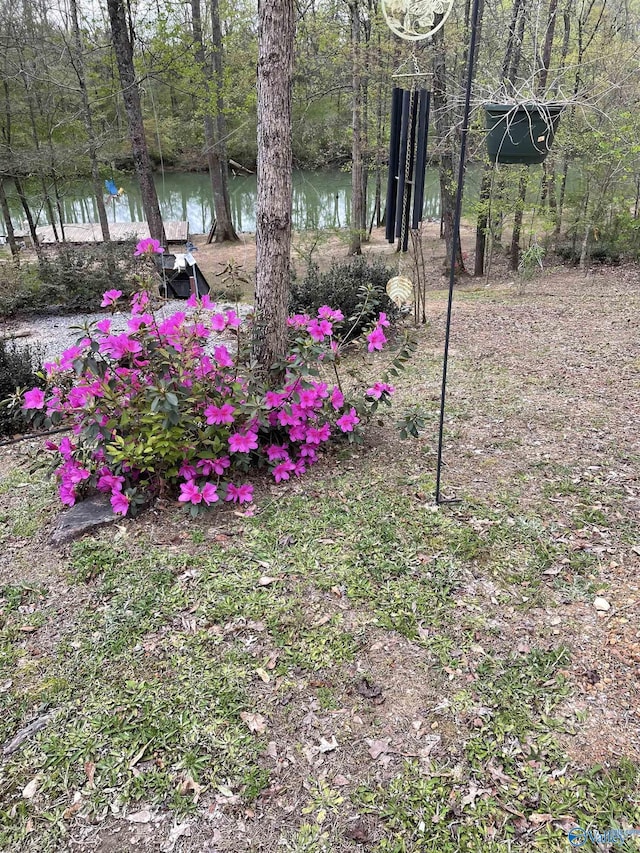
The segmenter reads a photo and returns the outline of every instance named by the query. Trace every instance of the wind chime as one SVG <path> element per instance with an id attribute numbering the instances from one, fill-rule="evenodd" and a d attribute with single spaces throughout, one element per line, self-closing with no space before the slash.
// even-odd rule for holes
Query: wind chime
<path id="1" fill-rule="evenodd" d="M 428 90 L 417 86 L 417 81 L 426 76 L 420 72 L 415 54 L 412 56 L 414 72 L 406 74 L 396 73 L 395 78 L 411 78 L 410 89 L 393 87 L 392 98 L 386 214 L 386 238 L 391 244 L 398 240 L 398 250 L 403 253 L 408 251 L 409 231 L 417 229 L 422 218 L 431 94 Z M 454 0 L 382 0 L 382 11 L 389 29 L 404 40 L 414 42 L 432 37 L 444 24 L 452 9 Z"/>
<path id="2" fill-rule="evenodd" d="M 430 100 L 430 92 L 415 87 L 415 82 L 420 76 L 414 53 L 415 73 L 401 76 L 411 78 L 414 84 L 408 91 L 397 87 L 393 89 L 387 196 L 386 233 L 387 240 L 392 243 L 398 238 L 398 249 L 402 254 L 408 250 L 409 227 L 416 230 L 422 217 Z M 453 291 L 455 280 L 455 261 L 461 216 L 465 154 L 469 123 L 472 82 L 478 30 L 480 0 L 472 0 L 470 23 L 471 36 L 467 59 L 465 101 L 461 134 L 460 155 L 450 263 L 449 287 L 441 393 L 435 498 L 436 504 L 448 502 L 441 494 L 444 418 Z M 394 33 L 404 40 L 413 42 L 431 37 L 441 28 L 452 11 L 454 0 L 381 0 L 381 7 L 387 24 Z M 387 293 L 397 304 L 410 303 L 413 287 L 409 280 L 399 275 L 388 282 Z"/>

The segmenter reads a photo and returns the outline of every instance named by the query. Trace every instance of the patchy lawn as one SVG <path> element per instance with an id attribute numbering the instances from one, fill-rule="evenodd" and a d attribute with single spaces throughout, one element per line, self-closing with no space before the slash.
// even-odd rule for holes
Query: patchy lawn
<path id="1" fill-rule="evenodd" d="M 253 518 L 223 508 L 194 523 L 172 506 L 162 506 L 56 552 L 47 541 L 57 508 L 50 483 L 29 472 L 20 446 L 4 450 L 0 488 L 0 742 L 6 748 L 0 767 L 0 849 L 8 851 L 64 851 L 213 853 L 217 851 L 377 851 L 386 853 L 571 849 L 566 833 L 575 826 L 593 830 L 640 827 L 640 580 L 640 429 L 640 290 L 634 269 L 589 276 L 557 271 L 527 289 L 462 289 L 455 299 L 450 393 L 447 407 L 444 490 L 462 500 L 436 510 L 432 501 L 445 294 L 432 291 L 420 350 L 400 384 L 398 406 L 420 404 L 428 425 L 420 440 L 400 442 L 392 426 L 371 426 L 369 444 L 355 455 L 342 452 L 290 487 L 265 487 Z M 15 737 L 33 722 L 39 728 L 15 747 Z M 595 596 L 606 598 L 609 611 L 595 611 Z M 630 838 L 613 849 L 638 849 Z"/>

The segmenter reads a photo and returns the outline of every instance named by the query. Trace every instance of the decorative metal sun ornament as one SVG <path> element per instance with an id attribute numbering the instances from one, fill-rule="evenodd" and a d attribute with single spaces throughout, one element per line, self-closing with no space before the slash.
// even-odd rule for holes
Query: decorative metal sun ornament
<path id="1" fill-rule="evenodd" d="M 387 24 L 392 31 L 402 39 L 410 41 L 416 41 L 430 37 L 442 27 L 450 14 L 455 0 L 381 0 L 383 14 Z M 439 16 L 443 17 L 435 24 Z"/>

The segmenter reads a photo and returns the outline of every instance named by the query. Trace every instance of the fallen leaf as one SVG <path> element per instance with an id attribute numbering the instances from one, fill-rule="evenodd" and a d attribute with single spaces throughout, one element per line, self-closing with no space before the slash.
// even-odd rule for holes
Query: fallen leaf
<path id="1" fill-rule="evenodd" d="M 267 728 L 267 720 L 259 714 L 255 714 L 248 712 L 241 712 L 240 715 L 241 720 L 246 724 L 251 732 L 261 734 L 265 732 Z"/>
<path id="2" fill-rule="evenodd" d="M 194 793 L 194 803 L 197 803 L 202 790 L 202 786 L 196 782 L 190 775 L 186 775 L 179 783 L 177 787 L 178 793 L 184 796 L 192 792 Z"/>
<path id="3" fill-rule="evenodd" d="M 37 626 L 27 625 L 23 625 L 19 627 L 19 631 L 27 633 L 35 632 L 38 629 Z"/>
<path id="4" fill-rule="evenodd" d="M 483 789 L 477 787 L 471 782 L 468 793 L 462 797 L 461 802 L 461 806 L 463 807 L 467 805 L 474 805 L 475 801 L 478 797 L 491 792 L 489 789 Z"/>
<path id="5" fill-rule="evenodd" d="M 25 799 L 32 799 L 35 795 L 39 785 L 40 780 L 40 776 L 36 776 L 25 786 L 22 792 L 22 797 Z"/>
<path id="6" fill-rule="evenodd" d="M 349 785 L 349 781 L 343 774 L 339 774 L 334 777 L 333 782 L 334 785 L 341 787 Z"/>
<path id="7" fill-rule="evenodd" d="M 256 673 L 264 683 L 270 683 L 271 678 L 265 669 L 260 667 L 255 670 Z"/>
<path id="8" fill-rule="evenodd" d="M 272 584 L 277 581 L 277 578 L 268 576 L 264 575 L 266 576 L 261 576 L 258 582 L 258 585 L 264 587 Z"/>
<path id="9" fill-rule="evenodd" d="M 356 691 L 362 696 L 370 700 L 375 704 L 380 704 L 385 701 L 382 692 L 382 688 L 378 685 L 370 681 L 365 677 L 363 677 L 355 683 Z"/>
<path id="10" fill-rule="evenodd" d="M 84 770 L 87 777 L 87 787 L 91 789 L 95 788 L 94 778 L 96 766 L 93 762 L 88 761 L 84 763 Z"/>
<path id="11" fill-rule="evenodd" d="M 507 784 L 511 783 L 511 778 L 503 772 L 503 769 L 501 765 L 496 766 L 491 763 L 489 763 L 487 768 L 490 774 L 495 781 Z"/>
<path id="12" fill-rule="evenodd" d="M 529 817 L 529 822 L 535 825 L 541 825 L 550 822 L 553 818 L 550 813 L 532 813 Z"/>
<path id="13" fill-rule="evenodd" d="M 368 751 L 373 760 L 377 760 L 382 755 L 389 751 L 390 738 L 378 740 L 368 739 L 366 740 L 370 747 Z"/>
<path id="14" fill-rule="evenodd" d="M 371 840 L 369 831 L 362 820 L 357 820 L 353 826 L 345 830 L 345 837 L 353 841 L 363 843 L 367 843 Z"/>
<path id="15" fill-rule="evenodd" d="M 172 827 L 166 840 L 161 846 L 160 849 L 163 853 L 170 853 L 174 850 L 178 840 L 182 837 L 191 837 L 191 822 L 186 822 L 181 824 L 177 824 Z"/>
<path id="16" fill-rule="evenodd" d="M 127 819 L 129 822 L 142 824 L 151 822 L 151 813 L 148 809 L 144 809 L 137 812 L 132 813 L 127 816 Z"/>
<path id="17" fill-rule="evenodd" d="M 330 741 L 322 737 L 320 739 L 319 750 L 321 753 L 325 753 L 333 751 L 338 748 L 338 743 L 335 737 L 336 736 L 332 736 Z"/>
<path id="18" fill-rule="evenodd" d="M 275 741 L 270 741 L 267 746 L 266 755 L 274 760 L 278 760 L 277 746 Z"/>
<path id="19" fill-rule="evenodd" d="M 63 813 L 63 819 L 70 820 L 81 808 L 83 803 L 82 798 L 80 792 L 75 792 L 72 805 L 67 808 Z"/>
<path id="20" fill-rule="evenodd" d="M 266 663 L 266 668 L 269 670 L 273 670 L 277 663 L 280 654 L 276 651 L 272 651 L 270 654 Z"/>

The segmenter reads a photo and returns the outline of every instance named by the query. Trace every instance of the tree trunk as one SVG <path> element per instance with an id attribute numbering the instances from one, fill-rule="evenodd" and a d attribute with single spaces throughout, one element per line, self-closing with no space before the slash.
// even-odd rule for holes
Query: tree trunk
<path id="1" fill-rule="evenodd" d="M 479 196 L 479 210 L 476 228 L 476 237 L 474 267 L 474 276 L 482 276 L 484 272 L 487 228 L 489 220 L 489 206 L 491 195 L 492 169 L 492 164 L 485 163 L 483 170 L 481 186 Z"/>
<path id="2" fill-rule="evenodd" d="M 104 242 L 110 242 L 110 234 L 106 209 L 104 202 L 104 195 L 103 186 L 100 179 L 97 153 L 98 149 L 87 88 L 84 61 L 84 47 L 78 19 L 77 0 L 70 0 L 70 7 L 75 51 L 75 55 L 69 55 L 76 74 L 81 95 L 83 119 L 87 136 L 91 166 L 91 174 L 99 221 Z"/>
<path id="3" fill-rule="evenodd" d="M 287 326 L 290 274 L 292 175 L 291 120 L 294 40 L 294 0 L 261 0 L 258 11 L 258 141 L 256 239 L 256 283 L 253 352 L 260 369 L 265 375 L 277 363 L 282 363 L 286 353 Z M 277 381 L 282 375 L 282 368 L 271 373 L 270 380 Z"/>
<path id="4" fill-rule="evenodd" d="M 351 27 L 352 67 L 352 186 L 351 223 L 351 234 L 349 250 L 349 255 L 358 255 L 362 253 L 362 224 L 364 220 L 365 201 L 363 195 L 363 179 L 364 175 L 362 145 L 362 95 L 360 59 L 360 18 L 358 4 L 358 0 L 349 3 Z"/>
<path id="5" fill-rule="evenodd" d="M 446 147 L 440 156 L 439 171 L 441 206 L 441 232 L 444 236 L 446 248 L 445 270 L 449 269 L 454 241 L 455 182 L 453 164 L 453 142 L 446 142 Z M 433 84 L 433 95 L 435 111 L 435 124 L 439 140 L 445 140 L 448 134 L 453 132 L 452 129 L 455 119 L 447 98 L 445 45 L 441 29 L 434 37 Z M 456 255 L 454 259 L 454 268 L 461 273 L 465 272 L 461 249 L 461 242 L 457 234 L 456 245 Z"/>
<path id="6" fill-rule="evenodd" d="M 14 185 L 24 211 L 28 225 L 34 250 L 40 259 L 42 256 L 42 251 L 37 234 L 36 228 L 21 181 L 17 176 L 14 176 Z"/>
<path id="7" fill-rule="evenodd" d="M 226 141 L 227 133 L 224 106 L 224 64 L 223 43 L 218 0 L 211 0 L 210 6 L 212 29 L 212 55 L 213 77 L 216 90 L 216 113 L 214 141 L 215 182 L 212 175 L 212 184 L 217 223 L 215 242 L 238 241 L 238 236 L 233 225 L 228 184 L 228 161 Z"/>
<path id="8" fill-rule="evenodd" d="M 536 88 L 538 96 L 543 96 L 546 87 L 556 24 L 558 0 L 550 0 L 549 7 L 546 32 L 541 64 L 538 74 Z M 515 271 L 519 266 L 519 243 L 528 178 L 528 174 L 526 178 L 521 178 L 519 195 L 516 204 L 516 208 L 511 246 L 511 269 Z"/>
<path id="9" fill-rule="evenodd" d="M 123 0 L 107 0 L 113 45 L 118 68 L 122 93 L 126 111 L 134 164 L 140 185 L 142 204 L 147 220 L 151 237 L 159 241 L 161 245 L 166 246 L 166 238 L 153 177 L 144 128 L 139 89 L 135 74 L 133 59 L 133 49 L 127 25 Z"/>
<path id="10" fill-rule="evenodd" d="M 9 244 L 12 256 L 14 259 L 18 260 L 19 256 L 19 252 L 15 238 L 14 231 L 11 219 L 10 211 L 4 187 L 4 179 L 0 177 L 0 207 L 1 207 L 7 235 L 7 240 Z"/>
<path id="11" fill-rule="evenodd" d="M 208 111 L 203 119 L 205 147 L 213 198 L 216 224 L 216 242 L 227 240 L 236 241 L 238 238 L 232 223 L 228 193 L 223 178 L 223 168 L 226 163 L 226 150 L 221 160 L 216 121 Z M 206 60 L 202 32 L 200 0 L 191 0 L 193 34 L 196 59 L 202 69 L 206 70 Z M 217 94 L 222 90 L 215 59 L 223 45 L 216 46 L 215 39 L 216 28 L 214 24 L 214 58 L 212 64 L 212 73 Z M 217 11 L 217 1 L 212 1 L 212 14 Z M 217 110 L 222 108 L 218 100 L 220 95 L 216 94 Z M 220 40 L 220 26 L 218 17 L 217 28 Z M 222 65 L 220 61 L 220 76 L 222 73 Z"/>
<path id="12" fill-rule="evenodd" d="M 514 223 L 510 251 L 510 267 L 512 271 L 517 271 L 519 266 L 520 256 L 520 240 L 526 195 L 529 177 L 529 170 L 520 178 L 518 198 L 516 202 L 516 207 L 514 217 Z"/>

